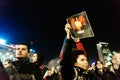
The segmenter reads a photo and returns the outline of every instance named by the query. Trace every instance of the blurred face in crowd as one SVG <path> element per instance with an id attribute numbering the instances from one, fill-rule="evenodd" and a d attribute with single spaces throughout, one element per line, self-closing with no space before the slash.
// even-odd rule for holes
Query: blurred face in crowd
<path id="1" fill-rule="evenodd" d="M 84 55 L 78 55 L 77 59 L 76 60 L 75 66 L 77 66 L 83 69 L 87 70 L 88 68 L 88 64 L 87 57 Z"/>
<path id="2" fill-rule="evenodd" d="M 97 69 L 102 69 L 103 67 L 103 65 L 101 61 L 97 61 L 96 65 Z"/>
<path id="3" fill-rule="evenodd" d="M 27 45 L 26 45 L 18 44 L 20 45 L 16 45 L 16 53 L 15 54 L 16 58 L 24 58 L 29 56 L 29 53 Z"/>
<path id="4" fill-rule="evenodd" d="M 11 66 L 12 65 L 9 61 L 5 61 L 3 64 L 5 68 Z"/>
<path id="5" fill-rule="evenodd" d="M 70 21 L 72 29 L 75 30 L 76 28 L 75 23 L 75 19 L 73 18 L 71 18 Z"/>
<path id="6" fill-rule="evenodd" d="M 36 53 L 34 53 L 32 57 L 32 62 L 37 62 L 37 59 L 38 57 Z"/>
<path id="7" fill-rule="evenodd" d="M 118 64 L 118 62 L 115 56 L 113 56 L 111 61 L 113 65 L 114 64 Z"/>
<path id="8" fill-rule="evenodd" d="M 120 65 L 120 53 L 115 53 L 113 57 L 116 58 L 117 63 Z"/>

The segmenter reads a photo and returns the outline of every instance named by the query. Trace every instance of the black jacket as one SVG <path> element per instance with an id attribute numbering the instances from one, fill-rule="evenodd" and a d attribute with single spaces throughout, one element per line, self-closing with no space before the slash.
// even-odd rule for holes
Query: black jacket
<path id="1" fill-rule="evenodd" d="M 72 50 L 71 52 L 72 48 L 75 48 L 76 46 L 74 41 L 70 39 L 67 39 L 65 38 L 62 48 L 61 52 L 62 50 L 62 59 L 60 63 L 61 67 L 61 73 L 63 80 L 97 80 L 93 78 L 92 74 L 78 67 L 76 67 L 72 65 L 72 60 L 71 62 L 72 58 L 72 52 L 71 54 Z"/>
<path id="2" fill-rule="evenodd" d="M 34 65 L 34 64 L 30 62 L 28 58 L 23 58 L 25 59 L 21 59 L 17 61 L 13 61 L 12 63 L 16 70 L 14 76 L 11 80 L 42 80 L 42 79 L 39 74 L 38 75 L 37 69 Z"/>

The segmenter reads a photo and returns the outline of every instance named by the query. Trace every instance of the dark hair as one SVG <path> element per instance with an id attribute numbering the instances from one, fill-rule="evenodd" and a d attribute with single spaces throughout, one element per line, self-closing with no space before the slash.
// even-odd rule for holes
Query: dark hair
<path id="1" fill-rule="evenodd" d="M 77 48 L 73 48 L 72 51 L 72 64 L 73 66 L 76 61 L 79 55 L 85 55 L 86 56 L 83 50 L 78 50 Z"/>
<path id="2" fill-rule="evenodd" d="M 95 65 L 96 71 L 97 69 L 97 62 L 99 61 L 103 66 L 103 62 L 101 60 L 96 60 Z"/>
<path id="3" fill-rule="evenodd" d="M 35 54 L 37 54 L 37 58 L 38 56 L 37 61 L 38 66 L 41 66 L 43 64 L 44 60 L 44 54 L 40 52 L 36 52 Z"/>

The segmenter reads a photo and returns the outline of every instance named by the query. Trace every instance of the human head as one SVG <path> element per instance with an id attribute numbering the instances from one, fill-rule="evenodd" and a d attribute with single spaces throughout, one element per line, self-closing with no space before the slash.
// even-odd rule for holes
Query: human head
<path id="1" fill-rule="evenodd" d="M 73 65 L 81 68 L 87 70 L 88 68 L 88 63 L 87 58 L 85 54 L 82 50 L 79 50 L 75 48 L 75 49 L 72 50 L 72 63 Z"/>
<path id="2" fill-rule="evenodd" d="M 77 29 L 76 28 L 75 23 L 75 19 L 74 18 L 70 18 L 70 23 L 73 30 Z"/>
<path id="3" fill-rule="evenodd" d="M 30 52 L 30 48 L 28 44 L 24 43 L 20 43 L 16 45 L 15 48 L 15 56 L 17 59 L 24 58 L 28 57 Z"/>
<path id="4" fill-rule="evenodd" d="M 33 52 L 32 61 L 33 63 L 37 63 L 38 65 L 39 66 L 43 64 L 44 60 L 44 55 L 43 54 L 39 52 L 35 52 L 34 54 Z"/>
<path id="5" fill-rule="evenodd" d="M 77 30 L 77 31 L 81 30 L 82 25 L 80 21 L 78 21 L 77 17 L 73 17 L 71 18 L 70 19 L 70 23 L 73 30 Z"/>
<path id="6" fill-rule="evenodd" d="M 3 64 L 5 68 L 8 67 L 12 65 L 11 60 L 6 60 Z"/>
<path id="7" fill-rule="evenodd" d="M 86 20 L 84 16 L 85 15 L 81 15 L 79 16 L 78 17 L 79 22 L 80 21 L 82 25 L 86 25 Z"/>
<path id="8" fill-rule="evenodd" d="M 32 58 L 31 56 L 31 60 L 33 63 L 37 62 L 38 57 L 37 53 L 33 53 Z"/>
<path id="9" fill-rule="evenodd" d="M 112 58 L 116 59 L 116 60 L 119 66 L 120 64 L 120 52 L 115 52 Z"/>
<path id="10" fill-rule="evenodd" d="M 81 21 L 80 22 L 76 16 L 75 27 L 76 25 L 76 30 L 79 31 L 80 31 L 82 26 Z"/>
<path id="11" fill-rule="evenodd" d="M 103 62 L 101 60 L 97 60 L 95 63 L 95 68 L 96 70 L 103 69 L 104 65 L 103 67 Z"/>

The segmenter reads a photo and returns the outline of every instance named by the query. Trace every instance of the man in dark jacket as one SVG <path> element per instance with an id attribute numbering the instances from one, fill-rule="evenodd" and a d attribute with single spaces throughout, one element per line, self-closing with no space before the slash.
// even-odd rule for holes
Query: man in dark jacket
<path id="1" fill-rule="evenodd" d="M 10 80 L 42 80 L 41 75 L 38 75 L 41 73 L 37 74 L 36 75 L 37 69 L 33 64 L 34 63 L 31 63 L 29 58 L 30 52 L 29 53 L 30 49 L 29 45 L 24 43 L 19 43 L 21 44 L 17 44 L 16 47 L 15 58 L 16 56 L 16 61 L 13 61 L 12 63 L 16 70 L 16 71 L 13 78 Z"/>

